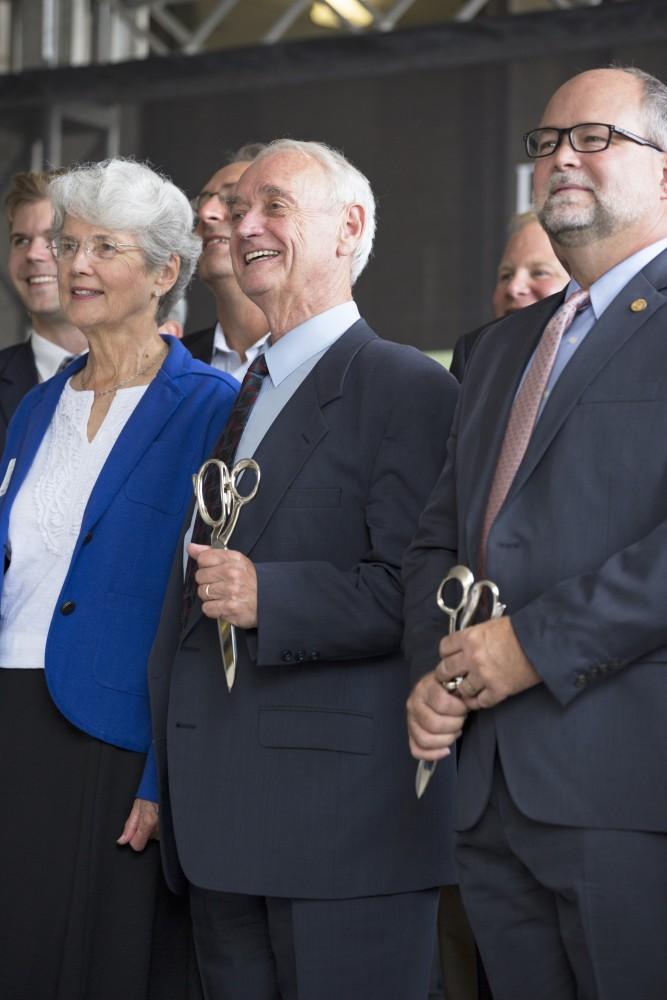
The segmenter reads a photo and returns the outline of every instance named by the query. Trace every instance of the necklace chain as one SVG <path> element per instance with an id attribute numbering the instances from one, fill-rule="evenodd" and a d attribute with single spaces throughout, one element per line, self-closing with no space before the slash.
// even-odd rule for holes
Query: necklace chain
<path id="1" fill-rule="evenodd" d="M 160 355 L 149 364 L 139 369 L 135 373 L 120 381 L 111 387 L 102 391 L 92 390 L 96 399 L 110 394 L 123 387 L 141 376 L 146 374 L 156 367 L 161 364 L 168 351 L 167 345 L 163 345 L 160 350 Z M 89 380 L 82 384 L 82 389 L 87 390 Z"/>

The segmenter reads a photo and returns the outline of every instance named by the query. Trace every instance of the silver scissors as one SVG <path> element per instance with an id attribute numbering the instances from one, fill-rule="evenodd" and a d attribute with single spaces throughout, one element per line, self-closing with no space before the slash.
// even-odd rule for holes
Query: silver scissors
<path id="1" fill-rule="evenodd" d="M 489 596 L 488 619 L 500 618 L 507 607 L 500 602 L 499 587 L 493 582 L 487 579 L 475 581 L 473 572 L 466 566 L 456 565 L 447 574 L 438 587 L 436 599 L 438 606 L 449 618 L 448 635 L 468 627 L 476 615 L 486 590 Z M 417 798 L 422 796 L 437 766 L 437 761 L 420 761 L 417 768 L 415 783 Z M 445 602 L 445 591 L 449 585 L 455 583 L 459 585 L 460 595 L 457 603 L 450 605 Z M 443 683 L 443 687 L 450 693 L 455 694 L 465 678 L 458 675 L 451 680 Z"/>
<path id="2" fill-rule="evenodd" d="M 259 486 L 260 476 L 259 466 L 253 459 L 247 458 L 239 460 L 230 472 L 226 464 L 219 459 L 211 458 L 204 462 L 197 474 L 193 476 L 193 485 L 199 513 L 204 523 L 211 527 L 211 547 L 219 549 L 227 549 L 229 540 L 236 526 L 242 507 L 255 497 Z M 237 657 L 235 627 L 230 623 L 219 617 L 217 624 L 222 658 L 228 690 L 231 690 L 235 680 Z M 212 467 L 218 469 L 219 481 L 220 513 L 217 518 L 212 516 L 207 505 L 205 495 L 205 484 L 207 475 Z M 238 488 L 240 477 L 247 470 L 254 472 L 254 482 L 248 493 L 241 493 Z"/>

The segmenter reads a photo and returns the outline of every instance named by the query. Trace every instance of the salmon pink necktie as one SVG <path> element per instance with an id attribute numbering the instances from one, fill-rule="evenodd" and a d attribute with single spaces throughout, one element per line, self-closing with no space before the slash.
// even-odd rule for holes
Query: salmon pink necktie
<path id="1" fill-rule="evenodd" d="M 490 530 L 507 496 L 517 471 L 522 461 L 535 425 L 541 404 L 563 335 L 571 325 L 576 315 L 591 303 L 588 291 L 581 289 L 572 294 L 558 309 L 545 327 L 529 368 L 516 395 L 510 414 L 487 503 L 482 532 L 480 548 L 480 562 L 482 571 L 486 560 L 486 548 Z"/>

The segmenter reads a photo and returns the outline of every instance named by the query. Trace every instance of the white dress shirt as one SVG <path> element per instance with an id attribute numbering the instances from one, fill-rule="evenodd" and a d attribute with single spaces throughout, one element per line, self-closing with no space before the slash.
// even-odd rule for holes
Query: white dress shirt
<path id="1" fill-rule="evenodd" d="M 211 361 L 212 366 L 224 372 L 229 373 L 241 383 L 248 368 L 254 359 L 259 355 L 266 345 L 270 335 L 268 333 L 257 341 L 246 350 L 246 358 L 242 361 L 238 352 L 234 350 L 228 345 L 219 321 L 215 327 L 213 353 Z"/>
<path id="2" fill-rule="evenodd" d="M 62 362 L 76 355 L 40 335 L 35 331 L 31 330 L 29 338 L 40 383 L 45 381 L 57 373 Z"/>

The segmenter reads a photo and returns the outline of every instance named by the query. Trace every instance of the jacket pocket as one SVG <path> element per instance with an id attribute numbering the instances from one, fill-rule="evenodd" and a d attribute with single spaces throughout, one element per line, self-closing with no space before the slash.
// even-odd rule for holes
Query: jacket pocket
<path id="1" fill-rule="evenodd" d="M 281 508 L 336 508 L 341 506 L 342 488 L 294 488 L 286 491 L 281 504 Z"/>
<path id="2" fill-rule="evenodd" d="M 259 742 L 263 747 L 282 749 L 311 749 L 368 755 L 373 752 L 374 736 L 374 721 L 372 716 L 314 708 L 276 708 L 265 708 L 259 711 Z"/>

